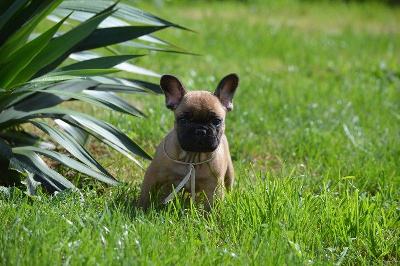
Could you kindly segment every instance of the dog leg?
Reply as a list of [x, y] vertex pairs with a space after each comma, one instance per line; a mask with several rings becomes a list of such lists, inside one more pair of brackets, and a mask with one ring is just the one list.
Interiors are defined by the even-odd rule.
[[157, 171], [153, 170], [152, 165], [150, 165], [148, 170], [145, 175], [141, 188], [140, 196], [139, 196], [137, 204], [137, 207], [140, 208], [146, 209], [149, 205], [150, 201], [150, 196], [155, 196], [155, 192], [160, 189], [160, 184], [159, 179], [157, 175]]
[[176, 182], [172, 181], [167, 181], [160, 187], [159, 196], [159, 202], [160, 204], [164, 204], [165, 199], [173, 192], [173, 188], [176, 187]]
[[213, 182], [212, 184], [207, 184], [204, 190], [206, 197], [204, 200], [204, 209], [207, 211], [211, 211], [212, 208], [214, 204], [214, 197], [218, 198], [223, 200], [225, 196], [224, 191], [223, 185], [216, 183]]
[[227, 191], [231, 191], [232, 188], [234, 183], [234, 170], [231, 159], [229, 161], [227, 169], [224, 180], [224, 184]]
[[141, 192], [139, 198], [138, 197], [137, 207], [140, 208], [146, 209], [148, 207], [150, 200], [150, 196], [153, 195], [154, 195], [154, 191], [156, 190], [156, 183], [152, 183], [147, 181], [149, 180], [144, 180], [142, 185], [141, 188]]

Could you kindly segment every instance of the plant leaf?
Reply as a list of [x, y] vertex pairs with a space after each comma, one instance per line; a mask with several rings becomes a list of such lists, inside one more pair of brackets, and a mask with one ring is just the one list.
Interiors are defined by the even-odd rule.
[[91, 96], [97, 99], [101, 99], [105, 101], [113, 104], [125, 110], [130, 114], [140, 117], [145, 117], [145, 116], [141, 111], [137, 109], [129, 103], [116, 95], [115, 93], [111, 92], [92, 90], [84, 90], [83, 93]]
[[[156, 44], [173, 47], [178, 50], [167, 49], [163, 47], [149, 45], [135, 42], [131, 41], [127, 41], [119, 44], [123, 45], [139, 48], [159, 51], [181, 53], [186, 54], [192, 54], [172, 44], [158, 38], [149, 34], [149, 35], [140, 36], [138, 39]], [[123, 21], [112, 16], [109, 16], [103, 21], [99, 24], [98, 28], [106, 28], [126, 26], [130, 26], [130, 24]], [[75, 11], [70, 17], [70, 19], [82, 22], [92, 17], [93, 13], [84, 12], [80, 11]], [[65, 17], [69, 14], [70, 10], [68, 10], [59, 8], [54, 10], [51, 17], [49, 15], [47, 18], [53, 21], [57, 22], [61, 20], [58, 16]], [[56, 14], [59, 16], [54, 15]]]
[[153, 32], [161, 30], [167, 28], [164, 26], [125, 26], [123, 27], [117, 27], [96, 29], [90, 34], [89, 38], [87, 38], [76, 47], [75, 52], [80, 51], [93, 49], [110, 45], [115, 44], [140, 37], [141, 36], [149, 34]]
[[[117, 146], [126, 151], [131, 152], [144, 158], [152, 160], [150, 156], [137, 144], [116, 128], [110, 124], [85, 114], [70, 110], [54, 107], [49, 108], [38, 110], [35, 112], [42, 114], [40, 117], [49, 117], [61, 119], [66, 122], [73, 125], [78, 127], [86, 131], [90, 134], [98, 138], [99, 134], [103, 140], [104, 139], [110, 142]], [[32, 123], [38, 123], [40, 122], [34, 121], [29, 121]], [[57, 142], [64, 146], [64, 145], [56, 139]], [[26, 116], [34, 114], [32, 112]], [[20, 117], [20, 119], [25, 118], [27, 117]], [[82, 161], [87, 164], [89, 163]], [[108, 144], [105, 140], [104, 142]], [[87, 129], [92, 130], [88, 131]], [[61, 133], [65, 133], [61, 131]]]
[[35, 153], [31, 151], [20, 151], [16, 150], [18, 151], [13, 151], [14, 157], [10, 161], [10, 166], [22, 172], [35, 173], [38, 180], [34, 180], [40, 182], [44, 185], [56, 191], [60, 191], [67, 188], [75, 188], [75, 186], [61, 175], [55, 171], [49, 168], [41, 158]]
[[10, 84], [10, 87], [17, 84], [23, 83], [30, 79], [37, 72], [41, 69], [47, 66], [55, 61], [78, 43], [90, 35], [94, 31], [101, 21], [113, 13], [113, 11], [109, 11], [101, 15], [95, 17], [79, 25], [70, 31], [54, 39], [44, 48], [38, 53], [35, 57], [15, 78]]
[[[13, 99], [13, 94], [6, 99], [0, 99], [0, 106], [8, 106], [12, 105], [11, 107], [0, 114], [0, 124], [3, 123], [1, 128], [4, 128], [4, 123], [14, 119], [20, 119], [36, 113], [37, 110], [52, 107], [72, 98], [58, 93], [39, 93], [50, 87], [49, 86], [45, 86], [40, 89], [40, 91], [31, 97], [26, 99], [26, 97], [37, 92], [33, 89], [27, 89], [23, 91], [16, 92], [19, 96]], [[79, 92], [85, 89], [87, 89], [98, 84], [97, 82], [93, 81], [69, 81], [56, 84], [50, 88], [54, 91]]]
[[30, 133], [26, 131], [18, 130], [19, 131], [13, 130], [12, 130], [0, 133], [0, 138], [2, 138], [8, 142], [12, 147], [25, 146], [32, 146], [34, 145], [44, 149], [54, 149], [56, 148], [54, 144], [50, 142], [41, 141], [41, 137], [37, 135]]
[[35, 181], [38, 179], [40, 179], [40, 177], [36, 177], [38, 176], [32, 173], [28, 173], [28, 174], [25, 180], [24, 181], [26, 184], [26, 188], [27, 186], [25, 193], [28, 195], [33, 196], [37, 196], [39, 187], [41, 186], [41, 182]]
[[163, 94], [162, 90], [161, 90], [159, 85], [157, 84], [146, 82], [140, 80], [132, 79], [125, 79], [113, 77], [97, 76], [95, 77], [89, 77], [88, 80], [96, 81], [102, 85], [106, 86], [109, 85], [120, 85], [137, 88], [138, 89], [147, 89], [154, 92], [158, 94]]
[[25, 5], [28, 0], [17, 0], [13, 2], [11, 6], [6, 9], [4, 13], [0, 16], [0, 29], [2, 29], [6, 23], [10, 21], [11, 17], [15, 15], [17, 12], [19, 10]]
[[88, 69], [106, 69], [111, 68], [123, 62], [136, 58], [143, 56], [144, 55], [117, 55], [119, 56], [114, 56], [100, 57], [83, 61], [69, 65], [58, 70], [63, 71], [71, 70]]
[[121, 85], [103, 84], [100, 84], [88, 89], [91, 90], [99, 91], [116, 92], [125, 93], [144, 94], [149, 94], [153, 93], [149, 91], [141, 88], [136, 88], [129, 86]]
[[105, 143], [114, 149], [128, 158], [138, 165], [141, 169], [144, 169], [141, 163], [128, 152], [124, 149], [115, 144], [107, 139], [104, 138], [99, 135], [95, 134], [92, 135], [96, 137], [96, 138]]
[[[74, 70], [59, 72], [52, 72], [49, 74], [42, 76], [39, 77], [32, 80], [27, 83], [17, 84], [13, 85], [13, 87], [16, 87], [28, 84], [41, 83], [53, 83], [63, 81], [79, 80], [82, 79], [92, 76], [104, 75], [109, 74], [120, 72], [120, 70], [114, 69], [88, 69], [86, 70]], [[30, 91], [36, 91], [37, 89], [33, 90]]]
[[74, 115], [65, 116], [61, 118], [65, 121], [82, 127], [83, 129], [87, 128], [106, 139], [110, 141], [119, 147], [147, 159], [151, 159], [151, 157], [141, 148], [134, 142], [124, 134], [116, 128], [110, 124], [87, 115], [79, 113], [77, 113]]
[[[74, 47], [67, 51], [62, 55], [51, 63], [39, 71], [36, 76], [44, 75], [43, 74], [53, 70], [60, 64], [73, 52], [75, 53], [90, 49], [103, 48], [109, 45], [115, 44], [135, 38], [140, 36], [146, 34], [165, 28], [165, 26], [160, 27], [150, 26], [129, 26], [125, 27], [118, 27], [99, 29], [95, 30], [92, 34], [83, 41], [79, 43]], [[153, 76], [161, 76], [149, 70], [148, 75]]]
[[0, 87], [8, 88], [6, 87], [24, 67], [29, 64], [29, 63], [43, 48], [51, 39], [63, 23], [67, 17], [58, 23], [42, 34], [36, 38], [24, 45], [4, 60], [4, 64], [0, 68], [0, 75], [2, 78], [0, 81]]
[[113, 69], [105, 69], [102, 68], [98, 69], [77, 69], [58, 71], [51, 72], [39, 78], [33, 80], [30, 82], [36, 81], [40, 81], [42, 77], [44, 79], [47, 77], [68, 76], [74, 76], [84, 78], [92, 76], [96, 76], [100, 75], [111, 74], [119, 72], [119, 70]]
[[[25, 116], [17, 117], [20, 119], [26, 119], [36, 113], [41, 115], [37, 117], [48, 117], [61, 119], [66, 122], [73, 125], [78, 127], [86, 131], [90, 134], [96, 137], [96, 135], [92, 134], [92, 131], [103, 138], [108, 140], [124, 150], [128, 151], [147, 159], [151, 160], [151, 156], [148, 155], [141, 147], [112, 125], [108, 123], [88, 115], [71, 110], [55, 107], [50, 108], [42, 109], [30, 113]], [[28, 121], [34, 123], [43, 123], [36, 121]], [[67, 134], [61, 131], [60, 135], [61, 134]], [[56, 141], [63, 146], [57, 139]], [[77, 144], [76, 140], [73, 141]], [[49, 125], [43, 124], [49, 127]], [[87, 129], [91, 130], [90, 132]], [[84, 163], [89, 164], [83, 161]]]
[[[125, 26], [129, 26], [130, 24], [126, 22], [116, 18], [113, 16], [107, 17], [104, 21], [99, 24], [99, 28], [112, 27]], [[72, 15], [70, 17], [71, 20], [80, 21], [78, 22], [83, 22], [93, 17], [93, 13], [86, 12], [74, 10]], [[58, 16], [64, 17], [69, 13], [72, 11], [70, 10], [60, 8], [56, 8], [53, 12], [50, 19], [48, 15], [47, 19], [54, 20], [59, 19]]]
[[71, 158], [64, 154], [35, 147], [31, 146], [26, 146], [28, 147], [23, 147], [13, 148], [13, 152], [18, 152], [22, 153], [27, 151], [31, 151], [37, 153], [39, 153], [49, 158], [57, 161], [67, 166], [85, 174], [93, 177], [103, 182], [114, 185], [117, 185], [118, 183], [116, 180], [102, 174], [93, 170], [86, 165], [79, 162]]
[[94, 132], [104, 138], [112, 142], [116, 145], [127, 151], [128, 151], [147, 159], [151, 159], [151, 157], [138, 145], [129, 138], [123, 133], [112, 125], [106, 122], [85, 114], [71, 110], [55, 107], [38, 110], [37, 109], [37, 113], [43, 114], [41, 117], [49, 117], [61, 119], [66, 122], [82, 129], [93, 135], [88, 129]]
[[[68, 92], [64, 91], [48, 90], [44, 90], [41, 92], [52, 94], [59, 96], [63, 96], [75, 99], [86, 102], [105, 108], [123, 113], [129, 114], [135, 116], [145, 116], [141, 112], [126, 102], [121, 99], [116, 95], [108, 94], [109, 98], [104, 95], [108, 92], [97, 92], [88, 90], [86, 94], [81, 94]], [[1, 113], [0, 116], [1, 118]]]
[[[47, 0], [45, 1], [30, 1], [28, 5], [24, 9], [20, 11], [16, 19], [7, 24], [4, 31], [1, 27], [0, 42], [0, 62], [24, 44], [28, 40], [29, 36], [36, 27], [40, 22], [45, 17], [57, 7], [63, 0]], [[11, 37], [8, 36], [12, 33]]]
[[[163, 47], [141, 43], [133, 41], [126, 41], [118, 44], [122, 46], [134, 47], [139, 49], [143, 49], [157, 51], [173, 53], [183, 54], [194, 55], [198, 55], [174, 46], [177, 49], [170, 49]], [[141, 38], [142, 37], [138, 38], [141, 39]]]
[[30, 120], [29, 122], [47, 134], [51, 137], [62, 146], [69, 152], [74, 156], [84, 163], [92, 168], [100, 171], [104, 174], [112, 178], [112, 175], [105, 170], [87, 151], [74, 140], [71, 136], [64, 132], [43, 122], [35, 121]]
[[[159, 74], [144, 68], [138, 67], [128, 63], [122, 63], [117, 65], [116, 64], [115, 68], [129, 72], [144, 75], [152, 76], [156, 77], [160, 77], [160, 75]], [[75, 53], [70, 55], [70, 58], [78, 61], [87, 60], [98, 58], [100, 58], [100, 55], [95, 53], [87, 52], [81, 52], [79, 53]]]
[[5, 176], [6, 173], [8, 169], [10, 161], [11, 156], [12, 158], [12, 153], [11, 148], [1, 137], [0, 139], [0, 170], [1, 176]]
[[17, 92], [13, 91], [9, 91], [7, 92], [2, 92], [0, 95], [0, 113], [5, 109], [10, 106], [14, 104], [28, 96], [34, 93], [30, 92], [22, 91]]
[[[132, 7], [124, 4], [118, 3], [117, 6], [117, 10], [113, 16], [132, 22], [145, 24], [152, 25], [165, 25], [187, 30], [188, 29], [173, 23], [167, 21], [146, 12], [137, 8]], [[90, 13], [97, 13], [101, 10], [113, 3], [114, 2], [108, 1], [100, 1], [98, 0], [94, 2], [84, 1], [86, 2], [78, 1], [64, 1], [59, 7], [59, 9], [82, 11]]]
[[81, 146], [86, 147], [89, 141], [89, 134], [85, 131], [79, 128], [69, 124], [65, 122], [60, 119], [53, 119], [53, 120], [56, 124], [62, 128], [76, 140]]
[[127, 81], [137, 85], [148, 89], [154, 92], [155, 93], [159, 94], [163, 94], [163, 91], [161, 89], [159, 84], [156, 84], [139, 80], [133, 79], [126, 79]]

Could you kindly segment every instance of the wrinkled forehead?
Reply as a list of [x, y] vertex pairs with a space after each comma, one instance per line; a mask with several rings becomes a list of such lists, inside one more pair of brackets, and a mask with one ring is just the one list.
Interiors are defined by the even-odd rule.
[[178, 115], [183, 112], [190, 112], [194, 115], [207, 115], [214, 112], [216, 116], [224, 117], [226, 112], [219, 100], [216, 96], [209, 92], [205, 91], [195, 91], [186, 93], [174, 113]]

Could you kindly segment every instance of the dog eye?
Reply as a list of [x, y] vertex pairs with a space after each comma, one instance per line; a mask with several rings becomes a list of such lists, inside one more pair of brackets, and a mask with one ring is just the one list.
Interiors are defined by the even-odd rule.
[[179, 120], [180, 123], [186, 123], [187, 122], [187, 118], [185, 117], [180, 117]]
[[222, 123], [222, 119], [216, 118], [215, 117], [212, 121], [213, 124], [216, 125], [216, 126], [221, 124]]
[[191, 114], [187, 112], [182, 113], [178, 118], [178, 121], [179, 123], [183, 123], [184, 124], [188, 122], [191, 117]]

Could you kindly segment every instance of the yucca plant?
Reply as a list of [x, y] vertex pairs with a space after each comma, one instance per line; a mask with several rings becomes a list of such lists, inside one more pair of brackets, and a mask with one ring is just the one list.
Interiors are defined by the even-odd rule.
[[[151, 35], [151, 33], [170, 27], [183, 28], [133, 7], [112, 1], [94, 0], [67, 1], [57, 0], [0, 0], [0, 185], [14, 183], [20, 179], [21, 175], [28, 176], [28, 180], [39, 182], [51, 192], [75, 187], [72, 183], [45, 163], [43, 156], [59, 162], [71, 168], [109, 184], [118, 184], [117, 180], [84, 148], [89, 135], [108, 145], [140, 165], [133, 155], [151, 159], [149, 155], [137, 144], [111, 124], [83, 113], [59, 106], [63, 102], [77, 100], [119, 112], [139, 117], [144, 115], [131, 104], [119, 97], [116, 93], [159, 93], [158, 85], [138, 80], [106, 76], [122, 70], [138, 74], [158, 76], [153, 72], [125, 62], [141, 56], [136, 54], [119, 54], [116, 45], [120, 45], [152, 50], [185, 52]], [[43, 26], [50, 24], [44, 32], [37, 34], [35, 30], [39, 24]], [[37, 135], [32, 133], [32, 128], [40, 129], [43, 135]], [[43, 136], [49, 135], [53, 142], [43, 141]], [[54, 144], [63, 147], [63, 153], [56, 149]]]

